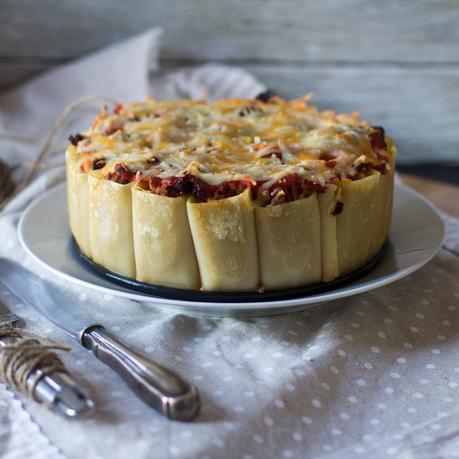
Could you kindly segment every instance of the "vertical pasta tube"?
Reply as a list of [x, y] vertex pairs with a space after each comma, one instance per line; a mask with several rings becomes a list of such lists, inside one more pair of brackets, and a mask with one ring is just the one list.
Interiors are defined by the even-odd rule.
[[394, 175], [396, 151], [391, 139], [388, 137], [389, 150], [390, 170], [380, 175], [379, 183], [377, 191], [376, 202], [376, 220], [374, 236], [371, 242], [370, 249], [370, 258], [376, 255], [383, 245], [387, 237], [391, 223], [394, 179]]
[[255, 290], [259, 285], [259, 275], [257, 246], [253, 205], [251, 199], [251, 191], [249, 189], [236, 196], [224, 199], [200, 203], [189, 200], [187, 204], [188, 217], [197, 257], [201, 279], [203, 290], [226, 291], [232, 291]]
[[133, 230], [137, 280], [150, 283], [185, 289], [196, 289], [200, 287], [198, 266], [187, 216], [186, 197], [178, 197], [174, 198], [156, 195], [135, 185], [132, 190], [133, 218]]
[[288, 203], [271, 206], [255, 208], [256, 223], [261, 282], [264, 287], [271, 289], [287, 288], [320, 282], [321, 278], [321, 242], [319, 209], [315, 192], [311, 196]]
[[375, 220], [374, 231], [370, 242], [369, 255], [369, 259], [375, 256], [381, 248], [386, 238], [387, 232], [388, 222], [386, 221], [387, 213], [386, 211], [389, 206], [390, 197], [389, 192], [389, 179], [387, 175], [382, 175], [378, 172], [374, 172], [379, 175], [379, 177], [375, 200]]
[[91, 257], [91, 252], [89, 234], [89, 221], [88, 198], [88, 175], [78, 171], [76, 161], [69, 148], [66, 153], [67, 189], [67, 199], [69, 220], [69, 224], [73, 235], [80, 249], [86, 256]]
[[135, 278], [135, 267], [132, 222], [132, 209], [131, 184], [122, 185], [112, 181], [102, 179], [95, 175], [88, 174], [89, 190], [89, 229], [92, 260], [110, 270], [128, 277]]
[[386, 178], [386, 182], [387, 192], [388, 199], [386, 201], [384, 221], [385, 227], [385, 239], [387, 236], [391, 225], [392, 219], [393, 196], [394, 190], [394, 186], [395, 164], [397, 153], [395, 146], [392, 139], [386, 135], [387, 140], [389, 155], [389, 160], [390, 170], [385, 174]]
[[339, 186], [342, 196], [342, 201], [343, 205], [342, 212], [336, 217], [337, 231], [339, 272], [341, 276], [362, 266], [369, 260], [370, 246], [375, 231], [376, 213], [376, 199], [380, 175], [376, 173], [359, 180], [352, 181], [348, 179], [344, 179], [340, 182]]
[[318, 193], [318, 200], [320, 216], [321, 237], [322, 280], [326, 282], [336, 279], [340, 274], [339, 270], [338, 255], [337, 230], [336, 219], [335, 213], [337, 205], [341, 205], [337, 195], [337, 189], [335, 185], [331, 185], [322, 193]]

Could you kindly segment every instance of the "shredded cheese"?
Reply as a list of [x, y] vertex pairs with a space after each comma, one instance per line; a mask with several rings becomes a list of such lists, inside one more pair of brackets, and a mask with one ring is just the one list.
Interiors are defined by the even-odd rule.
[[373, 150], [370, 137], [373, 129], [368, 122], [360, 120], [358, 114], [338, 115], [331, 111], [319, 112], [316, 107], [309, 105], [306, 98], [288, 101], [276, 97], [268, 102], [242, 99], [221, 100], [211, 104], [200, 101], [185, 100], [175, 101], [155, 101], [150, 99], [145, 102], [118, 104], [113, 114], [103, 108], [90, 129], [82, 133], [84, 139], [69, 148], [76, 157], [79, 170], [88, 171], [95, 160], [104, 160], [97, 167], [104, 176], [115, 170], [115, 166], [122, 162], [135, 176], [136, 180], [151, 176], [165, 178], [182, 176], [187, 173], [198, 177], [210, 184], [216, 184], [232, 180], [264, 181], [266, 186], [290, 174], [295, 174], [324, 185], [337, 178], [352, 177], [363, 160], [370, 164], [379, 164], [379, 158]]

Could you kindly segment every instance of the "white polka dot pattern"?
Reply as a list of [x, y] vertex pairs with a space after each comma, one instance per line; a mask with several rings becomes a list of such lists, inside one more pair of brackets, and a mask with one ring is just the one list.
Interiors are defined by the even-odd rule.
[[[266, 457], [307, 458], [401, 457], [414, 451], [420, 455], [440, 451], [439, 458], [459, 450], [454, 432], [458, 430], [459, 370], [458, 331], [459, 327], [459, 257], [443, 249], [428, 266], [403, 281], [370, 293], [324, 305], [312, 310], [282, 316], [245, 319], [196, 318], [153, 310], [148, 306], [122, 300], [109, 294], [94, 294], [61, 282], [62, 287], [74, 292], [84, 310], [146, 354], [170, 365], [194, 382], [202, 393], [203, 409], [199, 421], [189, 424], [171, 423], [150, 410], [129, 391], [112, 372], [82, 350], [76, 348], [64, 358], [70, 369], [89, 385], [99, 407], [97, 417], [78, 423], [64, 423], [40, 407], [26, 401], [27, 407], [55, 444], [72, 458], [77, 450], [82, 457], [103, 457], [109, 449], [111, 458], [150, 457], [153, 450], [157, 457], [209, 459], [228, 457], [257, 459]], [[24, 316], [33, 329], [73, 346], [65, 334], [23, 305], [6, 296], [5, 301]], [[19, 249], [13, 224], [5, 231], [7, 243], [0, 249], [0, 254], [23, 260], [25, 255]], [[36, 270], [37, 266], [29, 261], [29, 268]]]

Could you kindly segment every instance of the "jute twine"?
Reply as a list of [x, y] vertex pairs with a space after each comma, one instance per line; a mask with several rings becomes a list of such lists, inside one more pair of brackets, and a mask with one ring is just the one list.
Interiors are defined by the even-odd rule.
[[54, 372], [68, 373], [62, 361], [54, 351], [58, 350], [65, 351], [69, 351], [69, 348], [56, 344], [44, 344], [39, 340], [37, 335], [24, 330], [19, 330], [8, 325], [0, 325], [0, 339], [10, 337], [14, 337], [15, 341], [11, 344], [0, 347], [0, 352], [4, 353], [0, 361], [0, 376], [10, 388], [17, 390], [39, 402], [35, 396], [35, 386], [46, 376]]
[[[73, 111], [82, 105], [90, 102], [101, 101], [113, 104], [116, 101], [100, 96], [85, 96], [74, 100], [66, 106], [61, 115], [57, 118], [48, 132], [44, 142], [40, 143], [28, 138], [12, 133], [0, 133], [0, 138], [23, 143], [36, 143], [41, 146], [33, 161], [30, 165], [21, 165], [27, 169], [23, 179], [14, 187], [11, 177], [13, 170], [0, 160], [0, 212], [5, 208], [7, 204], [25, 188], [31, 181], [39, 170], [44, 166], [45, 160], [58, 150], [50, 148], [57, 134]], [[64, 147], [61, 151], [63, 154]]]

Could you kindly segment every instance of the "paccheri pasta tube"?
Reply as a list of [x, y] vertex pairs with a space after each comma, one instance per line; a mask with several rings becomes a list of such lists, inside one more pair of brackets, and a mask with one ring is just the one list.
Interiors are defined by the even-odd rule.
[[261, 278], [261, 284], [267, 288], [285, 288], [316, 283], [322, 281], [320, 216], [316, 193], [311, 196], [275, 206], [258, 207], [255, 209]]
[[137, 280], [144, 282], [179, 288], [196, 289], [200, 287], [199, 271], [187, 215], [187, 198], [183, 196], [174, 198], [156, 195], [139, 187], [134, 187], [132, 191], [133, 213], [133, 227]]
[[135, 267], [132, 224], [131, 184], [121, 184], [92, 175], [88, 175], [89, 197], [89, 234], [91, 257], [94, 261], [110, 270], [128, 277], [136, 277]]
[[257, 247], [253, 207], [250, 196], [250, 190], [248, 189], [242, 193], [233, 197], [201, 203], [188, 200], [188, 214], [201, 276], [202, 288], [206, 290], [227, 291], [240, 291], [255, 290], [259, 284], [259, 276]]
[[89, 207], [88, 195], [89, 191], [88, 182], [88, 174], [81, 172], [76, 168], [76, 162], [71, 150], [66, 153], [67, 187], [67, 197], [69, 224], [72, 232], [81, 250], [86, 256], [91, 257], [91, 253], [89, 235]]

